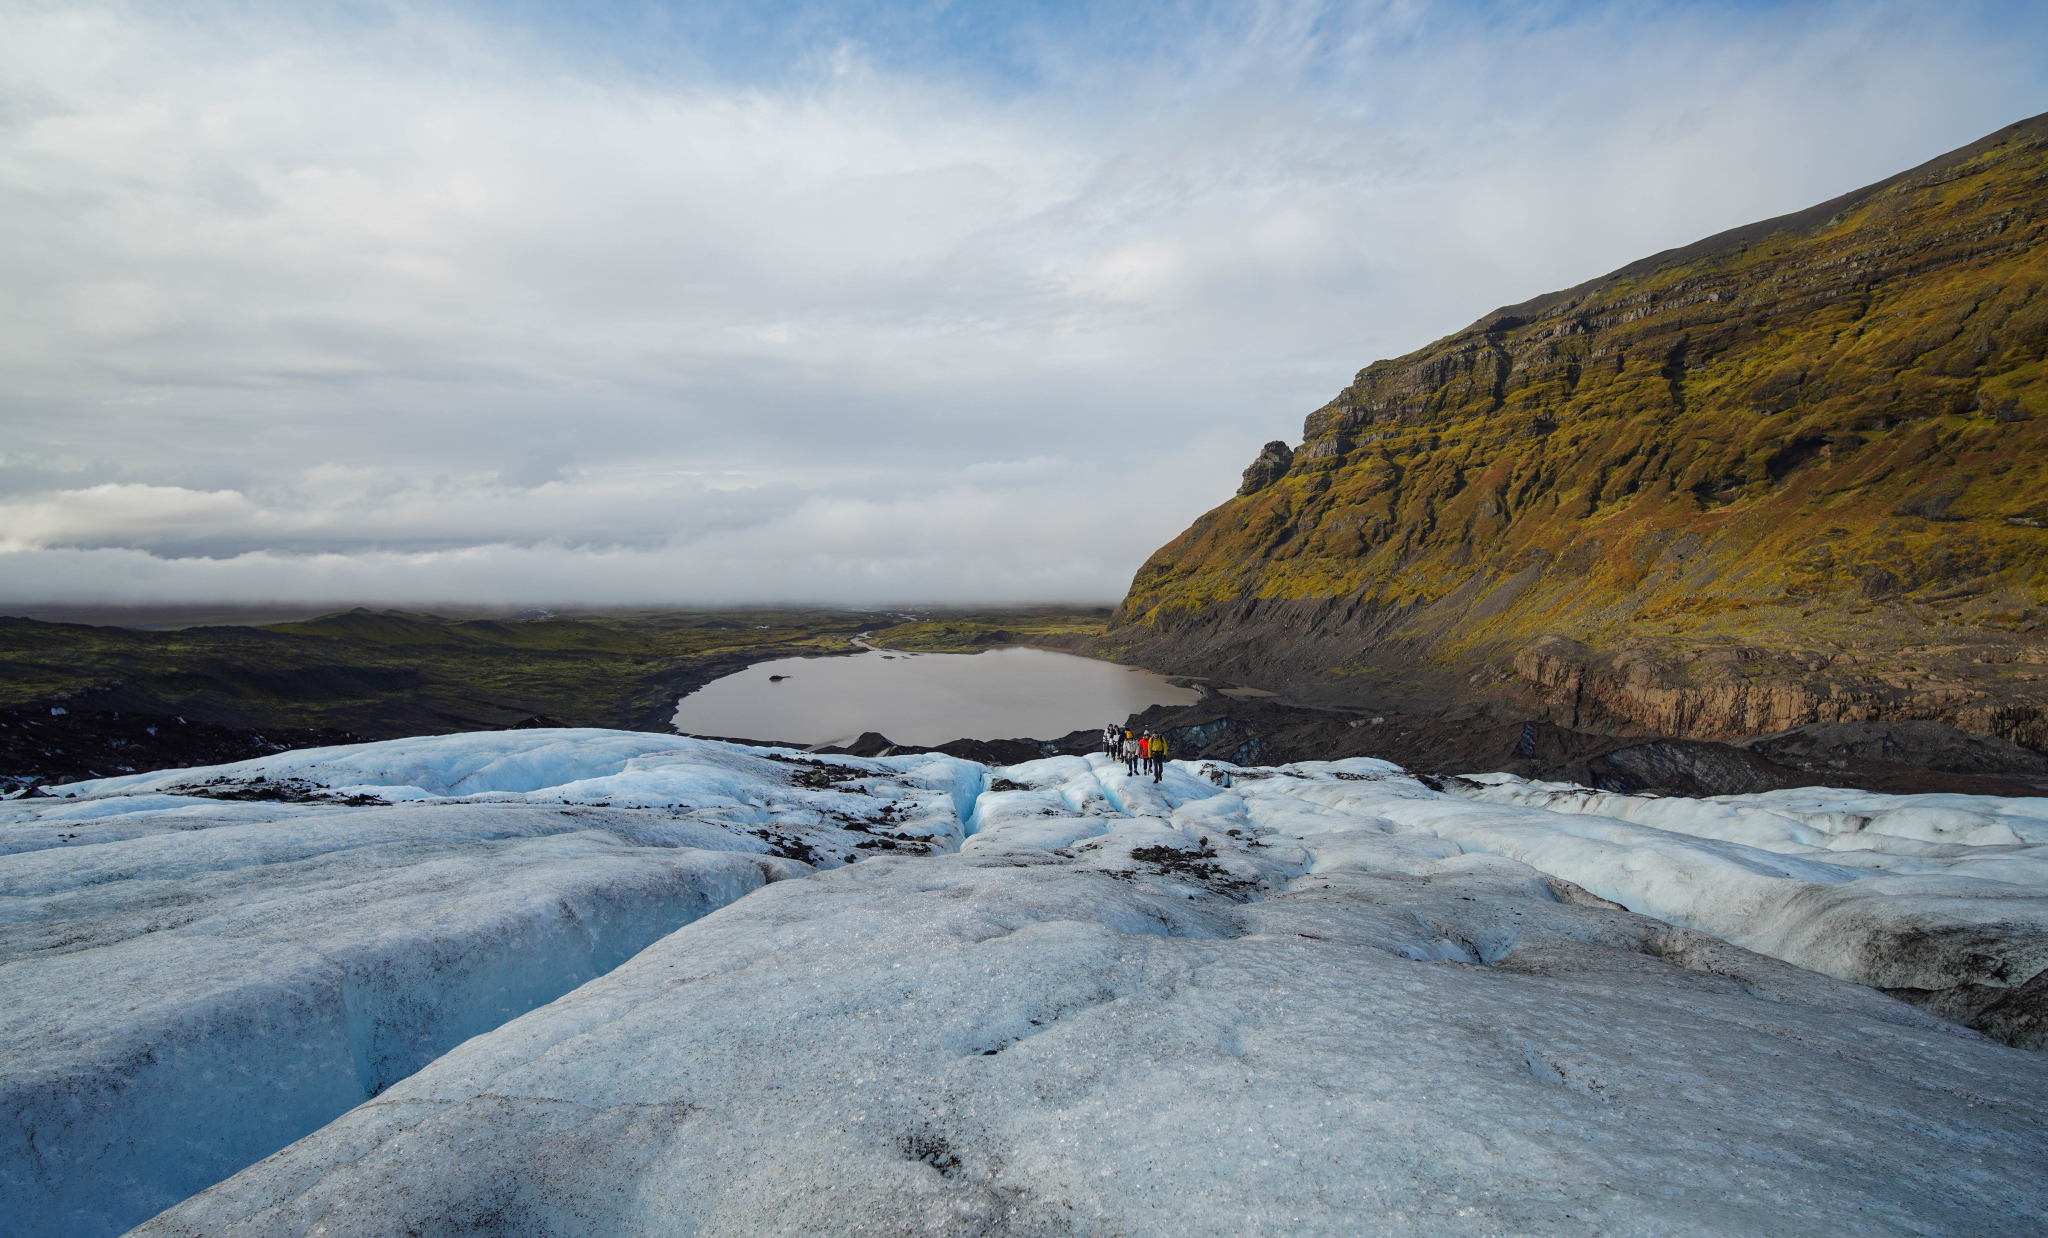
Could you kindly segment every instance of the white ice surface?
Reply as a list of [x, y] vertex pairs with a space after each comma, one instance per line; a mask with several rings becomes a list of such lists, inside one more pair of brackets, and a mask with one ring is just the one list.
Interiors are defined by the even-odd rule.
[[[846, 791], [793, 795], [779, 777], [765, 777], [761, 752], [798, 757], [792, 750], [753, 749], [678, 736], [593, 729], [534, 729], [460, 734], [293, 751], [228, 765], [153, 772], [67, 784], [54, 789], [60, 797], [161, 807], [181, 793], [220, 796], [239, 789], [283, 786], [341, 801], [371, 799], [395, 803], [458, 799], [639, 808], [685, 808], [701, 814], [725, 808], [724, 822], [790, 821], [809, 813], [868, 815], [857, 796], [886, 798], [896, 806], [892, 830], [954, 839], [981, 786], [982, 767], [941, 755], [913, 755], [870, 761], [833, 759], [837, 765], [873, 772], [884, 784], [850, 783]], [[13, 819], [0, 811], [0, 827]]]
[[[1123, 1233], [2036, 1232], [2044, 1220], [2043, 1057], [1999, 1045], [1878, 994], [1592, 902], [1584, 891], [1850, 979], [1997, 984], [2025, 979], [2044, 891], [1997, 875], [1996, 855], [2027, 861], [2028, 802], [1894, 805], [1816, 794], [1754, 806], [1650, 800], [1664, 825], [1625, 820], [1533, 783], [1447, 796], [1370, 759], [1255, 770], [1174, 762], [1158, 784], [1101, 757], [1059, 757], [993, 771], [943, 757], [825, 760], [635, 732], [523, 731], [363, 745], [97, 782], [0, 809], [0, 979], [24, 998], [0, 1015], [0, 1083], [21, 1133], [0, 1165], [0, 1193], [32, 1204], [28, 1234], [109, 1234], [319, 1126], [300, 1142], [168, 1211], [145, 1234], [438, 1233]], [[2004, 827], [2023, 842], [1935, 842], [1848, 824], [1939, 811], [1949, 833]], [[1974, 927], [1981, 950], [1885, 958], [1884, 942]], [[1851, 851], [1770, 829], [1897, 839]], [[1857, 866], [1869, 858], [1951, 861], [1932, 874]]]
[[[2017, 986], [2048, 968], [2048, 884], [2038, 880], [2043, 848], [2031, 843], [1933, 843], [1850, 827], [1857, 821], [1927, 822], [1939, 812], [1960, 831], [2033, 829], [2048, 801], [1949, 796], [1896, 797], [1818, 790], [1713, 800], [1618, 796], [1492, 774], [1473, 779], [1459, 795], [1439, 795], [1385, 763], [1362, 759], [1284, 767], [1284, 772], [1234, 771], [1235, 787], [1256, 823], [1276, 831], [1269, 844], [1313, 847], [1320, 863], [1426, 874], [1469, 863], [1460, 853], [1485, 853], [1524, 863], [1643, 914], [1709, 932], [1737, 944], [1839, 978], [1883, 988], [1943, 990], [1962, 985]], [[1863, 844], [1853, 849], [1802, 839], [1829, 840], [1826, 823]]]
[[1413, 827], [1332, 807], [1367, 792], [1380, 804], [1499, 814], [1357, 761], [1239, 778], [1226, 789], [1202, 767], [1178, 766], [1157, 786], [1101, 761], [1061, 758], [994, 772], [1012, 785], [983, 795], [961, 854], [875, 860], [771, 886], [673, 933], [609, 975], [461, 1047], [310, 1137], [151, 1221], [143, 1237], [494, 1233], [565, 1235], [952, 1234], [968, 1235], [2037, 1234], [2048, 1221], [2048, 1081], [2039, 1056], [2004, 1047], [1877, 994], [1636, 915], [1560, 902], [1534, 869]]
[[[1603, 792], [1568, 784], [1537, 782], [1499, 773], [1472, 776], [1462, 795], [1483, 802], [1521, 804], [1560, 812], [1605, 815], [1678, 832], [1725, 839], [1790, 854], [1823, 851], [1870, 851], [1922, 857], [1934, 846], [2017, 847], [2048, 844], [2048, 798], [2008, 798], [1954, 794], [1897, 795], [1828, 788], [1804, 788], [1697, 799]], [[2048, 873], [2042, 873], [2038, 884], [2048, 884]]]
[[[315, 1129], [460, 1043], [608, 971], [669, 931], [772, 881], [882, 849], [953, 850], [985, 772], [945, 756], [835, 762], [829, 770], [729, 745], [640, 733], [520, 731], [297, 752], [246, 763], [69, 785], [64, 798], [9, 802], [0, 811], [0, 1096], [15, 1134], [0, 1151], [0, 1190], [16, 1233], [111, 1235]], [[180, 792], [314, 796], [299, 803], [207, 799]]]

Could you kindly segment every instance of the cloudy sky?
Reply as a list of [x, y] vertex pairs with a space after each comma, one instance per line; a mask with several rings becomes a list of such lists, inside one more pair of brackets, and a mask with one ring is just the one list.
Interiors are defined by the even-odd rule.
[[1598, 4], [1062, 2], [745, 3], [0, 3], [0, 602], [664, 603], [1116, 600], [1143, 557], [1233, 490], [1242, 466], [1372, 361], [1423, 345], [1486, 312], [1729, 226], [1808, 206], [2048, 108], [2048, 7], [2025, 3]]

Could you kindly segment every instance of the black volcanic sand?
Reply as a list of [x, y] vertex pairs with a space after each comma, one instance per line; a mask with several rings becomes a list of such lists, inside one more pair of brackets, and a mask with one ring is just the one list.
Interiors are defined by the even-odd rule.
[[11, 792], [43, 783], [59, 783], [162, 769], [236, 762], [287, 750], [362, 742], [369, 737], [327, 728], [237, 728], [165, 714], [111, 710], [83, 710], [45, 704], [0, 711], [0, 791]]

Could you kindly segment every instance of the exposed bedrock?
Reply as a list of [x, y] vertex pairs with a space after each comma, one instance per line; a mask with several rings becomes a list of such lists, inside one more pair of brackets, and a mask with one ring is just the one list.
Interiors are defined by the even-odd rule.
[[1276, 440], [1267, 443], [1253, 463], [1244, 470], [1240, 494], [1251, 494], [1278, 480], [1288, 472], [1293, 462], [1293, 450], [1283, 441]]
[[1883, 652], [1771, 648], [1734, 644], [1702, 645], [1637, 637], [1603, 653], [1568, 638], [1551, 634], [1518, 651], [1509, 662], [1514, 674], [1498, 698], [1525, 704], [1534, 715], [1566, 725], [1629, 726], [1664, 734], [1721, 740], [1816, 726], [1939, 722], [2000, 744], [2026, 746], [2037, 764], [2027, 772], [2048, 771], [2039, 749], [2048, 748], [2048, 711], [2032, 689], [2045, 677], [2021, 671], [2016, 684], [2006, 667], [2048, 665], [2048, 652], [2004, 642], [1901, 646]]
[[1702, 638], [1629, 637], [1606, 649], [1551, 632], [1485, 658], [1446, 659], [1449, 617], [1439, 609], [1380, 611], [1356, 599], [1253, 599], [1163, 620], [1142, 632], [1117, 629], [1103, 650], [1158, 671], [1257, 685], [1305, 702], [1499, 721], [1533, 720], [1586, 731], [1732, 741], [1821, 724], [1936, 723], [2040, 756], [2048, 738], [2048, 646], [2012, 639], [1952, 638], [1949, 644], [1914, 643], [1858, 649], [1788, 634], [1764, 644]]
[[1268, 444], [1236, 495], [1202, 517], [1143, 564], [1097, 651], [1177, 674], [1219, 676], [1311, 701], [1704, 740], [1738, 740], [1814, 724], [1930, 721], [2048, 751], [2048, 151], [2048, 118], [2035, 118], [1841, 199], [1655, 255], [1579, 286], [1504, 308], [1406, 357], [1376, 362], [1304, 422], [1301, 445]]

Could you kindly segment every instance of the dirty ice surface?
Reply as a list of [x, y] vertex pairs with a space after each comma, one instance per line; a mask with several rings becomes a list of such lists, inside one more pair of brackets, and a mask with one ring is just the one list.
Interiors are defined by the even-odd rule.
[[[0, 1193], [34, 1205], [31, 1233], [112, 1233], [248, 1164], [142, 1227], [142, 1234], [635, 1233], [1024, 1233], [2037, 1232], [2048, 1222], [2048, 1062], [1863, 986], [1905, 969], [1915, 990], [2020, 993], [2036, 976], [2047, 891], [1970, 856], [2032, 863], [2024, 814], [2003, 801], [1933, 807], [1990, 817], [2020, 841], [1934, 842], [1876, 828], [1898, 798], [1814, 792], [1779, 815], [1843, 813], [1832, 829], [1950, 850], [1938, 855], [1715, 834], [1721, 801], [1648, 825], [1570, 800], [1517, 802], [1575, 789], [1472, 781], [1441, 794], [1380, 761], [1355, 760], [1261, 769], [1175, 762], [1157, 785], [1099, 757], [1062, 757], [996, 770], [935, 756], [807, 762], [800, 755], [632, 732], [526, 731], [361, 745], [77, 785], [69, 798], [0, 804], [0, 978], [15, 1001], [0, 1020], [10, 1121]], [[1857, 866], [1867, 855], [1954, 861], [1936, 871]], [[1887, 962], [1906, 939], [1936, 945]]]

